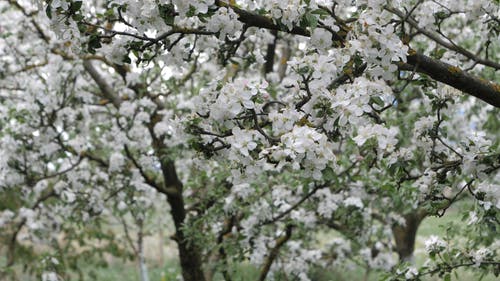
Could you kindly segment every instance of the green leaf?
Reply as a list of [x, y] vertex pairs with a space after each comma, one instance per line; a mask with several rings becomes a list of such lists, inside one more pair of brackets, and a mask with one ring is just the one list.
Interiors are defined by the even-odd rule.
[[446, 18], [450, 16], [447, 13], [443, 11], [439, 11], [439, 12], [434, 13], [434, 17], [438, 20], [446, 19]]
[[76, 2], [72, 2], [69, 8], [70, 15], [71, 14], [73, 14], [77, 12], [81, 9], [83, 2], [81, 1], [74, 1]]
[[72, 19], [77, 22], [79, 22], [84, 19], [84, 16], [80, 14], [76, 14], [72, 16]]
[[114, 16], [114, 9], [108, 9], [104, 14], [104, 15], [106, 18], [110, 18]]
[[302, 19], [301, 24], [304, 28], [309, 27], [313, 28], [312, 29], [316, 28], [318, 24], [318, 20], [317, 17], [309, 12], [307, 12]]
[[122, 63], [126, 63], [130, 64], [131, 62], [131, 60], [129, 56], [127, 55], [129, 54], [125, 55], [122, 61], [124, 62]]
[[311, 15], [312, 14], [323, 16], [327, 16], [329, 15], [328, 11], [327, 11], [323, 9], [318, 9], [311, 11]]
[[91, 36], [89, 42], [89, 46], [93, 48], [99, 48], [101, 47], [100, 38], [96, 36]]
[[373, 103], [381, 107], [384, 107], [385, 104], [383, 100], [380, 96], [374, 96], [370, 98], [370, 101], [373, 105]]
[[190, 5], [188, 10], [186, 14], [187, 17], [192, 17], [196, 15], [196, 7], [195, 7], [191, 5]]
[[328, 167], [323, 170], [323, 179], [326, 181], [331, 181], [336, 179], [337, 177], [336, 173], [335, 173], [331, 167]]
[[[128, 48], [131, 50], [140, 51], [143, 45], [143, 41], [132, 41], [134, 42], [129, 42], [128, 44]], [[137, 54], [136, 56], [138, 56]]]
[[441, 59], [445, 53], [446, 51], [446, 49], [442, 48], [441, 49], [435, 50], [432, 54], [433, 57], [437, 59]]
[[88, 47], [88, 51], [93, 54], [95, 53], [95, 49], [101, 48], [102, 46], [100, 40], [101, 38], [96, 34], [92, 34], [89, 38]]
[[448, 264], [451, 260], [450, 255], [446, 252], [442, 254], [442, 257], [443, 261], [447, 262]]
[[173, 5], [174, 4], [168, 4], [164, 5], [159, 5], [159, 10], [160, 16], [164, 21], [167, 25], [173, 25], [174, 23], [175, 13], [175, 9]]
[[446, 281], [451, 281], [451, 277], [450, 273], [446, 273], [444, 276], [443, 280]]
[[52, 5], [48, 4], [45, 10], [46, 14], [49, 19], [52, 19], [52, 13], [51, 6]]
[[297, 70], [298, 74], [305, 75], [309, 73], [310, 72], [310, 68], [307, 66], [303, 66], [305, 67], [302, 67]]

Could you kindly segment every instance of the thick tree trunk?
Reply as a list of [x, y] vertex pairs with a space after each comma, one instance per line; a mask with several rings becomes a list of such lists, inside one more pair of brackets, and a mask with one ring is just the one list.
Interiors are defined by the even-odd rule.
[[206, 281], [203, 273], [200, 249], [193, 243], [190, 242], [185, 235], [183, 228], [184, 226], [186, 215], [185, 205], [182, 194], [183, 186], [177, 176], [174, 164], [172, 161], [166, 160], [168, 161], [162, 161], [162, 170], [167, 189], [172, 189], [176, 192], [167, 192], [167, 200], [171, 207], [171, 215], [172, 215], [176, 231], [174, 240], [177, 242], [179, 252], [180, 264], [182, 269], [182, 273], [184, 281]]
[[168, 196], [168, 201], [171, 207], [171, 214], [174, 220], [176, 231], [175, 236], [175, 240], [178, 246], [180, 262], [184, 281], [204, 281], [205, 279], [202, 269], [202, 265], [200, 251], [193, 243], [189, 243], [184, 235], [183, 226], [185, 216], [185, 212], [183, 198], [180, 196], [172, 197], [174, 196]]
[[162, 117], [156, 114], [152, 116], [152, 121], [148, 127], [153, 140], [153, 147], [157, 156], [160, 160], [162, 174], [164, 182], [159, 184], [151, 180], [156, 189], [167, 196], [167, 201], [170, 206], [170, 213], [173, 219], [175, 227], [175, 234], [173, 238], [178, 246], [179, 256], [183, 279], [185, 281], [205, 281], [200, 250], [193, 241], [189, 241], [185, 234], [184, 227], [186, 216], [186, 210], [183, 195], [183, 185], [178, 176], [175, 168], [175, 164], [173, 160], [169, 158], [167, 146], [164, 144], [163, 140], [157, 137], [154, 132], [154, 126]]
[[420, 224], [427, 214], [422, 210], [417, 210], [404, 216], [407, 225], [401, 226], [393, 226], [392, 230], [395, 241], [396, 246], [396, 250], [399, 256], [400, 261], [403, 261], [413, 263], [413, 255], [415, 244], [416, 235]]

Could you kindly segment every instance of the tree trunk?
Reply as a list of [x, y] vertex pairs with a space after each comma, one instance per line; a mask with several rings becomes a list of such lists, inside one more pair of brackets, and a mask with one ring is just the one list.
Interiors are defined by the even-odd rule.
[[427, 213], [423, 210], [415, 210], [415, 211], [404, 216], [406, 223], [404, 226], [394, 226], [392, 230], [395, 241], [396, 246], [396, 250], [399, 256], [400, 261], [408, 262], [413, 264], [413, 254], [415, 245], [415, 241], [418, 228], [422, 220], [426, 217]]
[[162, 161], [162, 172], [165, 179], [166, 187], [175, 189], [175, 193], [169, 192], [167, 194], [167, 200], [171, 207], [170, 212], [172, 216], [176, 230], [174, 238], [178, 246], [181, 269], [184, 281], [206, 281], [203, 273], [200, 249], [193, 243], [189, 241], [185, 235], [183, 228], [184, 226], [186, 215], [185, 205], [182, 193], [183, 186], [177, 176], [174, 164], [172, 161], [166, 160], [168, 161]]
[[186, 216], [186, 210], [183, 195], [183, 185], [177, 174], [174, 161], [168, 154], [169, 149], [165, 144], [163, 139], [156, 137], [154, 130], [154, 126], [163, 117], [155, 113], [152, 117], [153, 122], [149, 124], [148, 129], [153, 141], [153, 146], [156, 155], [160, 161], [162, 174], [164, 181], [160, 186], [156, 186], [157, 190], [167, 196], [167, 201], [171, 207], [170, 211], [175, 227], [175, 234], [173, 238], [178, 246], [179, 256], [183, 279], [185, 281], [205, 281], [205, 277], [203, 271], [201, 256], [201, 252], [195, 243], [187, 239], [184, 231], [184, 227]]
[[143, 225], [143, 220], [138, 218], [137, 223], [139, 229], [138, 234], [138, 241], [137, 250], [139, 262], [139, 267], [141, 279], [141, 281], [149, 281], [149, 278], [147, 266], [145, 258], [143, 238], [144, 238]]
[[176, 231], [175, 236], [175, 240], [178, 246], [180, 262], [184, 281], [204, 281], [205, 279], [202, 269], [202, 263], [199, 249], [192, 243], [187, 240], [182, 229], [185, 217], [184, 202], [182, 196], [168, 196], [167, 199], [171, 207], [171, 213], [174, 220]]

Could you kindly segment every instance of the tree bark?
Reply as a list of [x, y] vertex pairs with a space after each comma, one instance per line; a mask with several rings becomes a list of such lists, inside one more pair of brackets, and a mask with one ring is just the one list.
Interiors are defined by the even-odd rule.
[[203, 274], [200, 249], [195, 244], [188, 241], [183, 228], [185, 223], [186, 213], [185, 205], [182, 194], [183, 185], [178, 178], [173, 161], [169, 160], [162, 160], [161, 162], [163, 175], [165, 180], [165, 186], [168, 188], [173, 188], [177, 191], [174, 193], [168, 191], [167, 200], [171, 207], [170, 212], [172, 216], [176, 230], [174, 238], [178, 246], [180, 262], [184, 281], [205, 281], [204, 272]]
[[411, 66], [406, 68], [406, 70], [411, 70], [415, 69], [416, 72], [427, 74], [434, 79], [480, 99], [500, 109], [500, 85], [494, 83], [474, 76], [464, 71], [457, 67], [429, 57], [419, 53], [410, 51], [410, 53], [407, 58], [408, 62]]
[[268, 44], [267, 47], [267, 51], [265, 60], [264, 71], [264, 75], [268, 75], [267, 74], [272, 72], [273, 70], [276, 48], [278, 36], [278, 32], [275, 30], [273, 30], [272, 33], [274, 35], [274, 39], [273, 42]]
[[397, 225], [392, 228], [393, 235], [395, 240], [396, 250], [399, 256], [400, 261], [405, 262], [413, 263], [413, 256], [415, 245], [415, 241], [418, 228], [421, 222], [425, 217], [427, 215], [425, 211], [421, 210], [417, 210], [404, 216], [406, 223], [404, 226]]

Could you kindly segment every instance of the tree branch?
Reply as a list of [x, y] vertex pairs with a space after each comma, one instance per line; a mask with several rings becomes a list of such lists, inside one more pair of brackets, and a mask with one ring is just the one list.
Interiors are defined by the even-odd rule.
[[476, 97], [496, 107], [500, 108], [500, 85], [494, 83], [474, 76], [464, 71], [457, 67], [438, 60], [433, 59], [429, 57], [411, 50], [407, 58], [408, 64], [398, 63], [400, 69], [409, 71], [415, 69], [417, 72], [429, 75], [431, 78], [453, 87], [461, 91]]
[[[7, 260], [6, 267], [10, 267], [14, 265], [16, 257], [17, 238], [24, 226], [27, 222], [27, 218], [23, 218], [16, 227], [10, 238], [8, 247], [7, 252]], [[29, 209], [33, 210], [38, 208], [43, 203], [49, 199], [53, 197], [57, 197], [57, 194], [53, 189], [46, 193], [40, 196]]]
[[246, 11], [235, 6], [224, 2], [219, 0], [215, 0], [215, 4], [220, 7], [231, 8], [235, 13], [239, 15], [238, 20], [250, 26], [272, 30], [281, 31], [297, 35], [310, 36], [309, 31], [301, 27], [296, 26], [289, 30], [284, 27], [286, 26], [280, 26], [274, 23], [273, 20], [265, 16]]
[[84, 60], [83, 65], [85, 69], [96, 83], [101, 91], [103, 96], [107, 99], [111, 101], [116, 108], [119, 108], [121, 103], [121, 98], [120, 100], [119, 96], [114, 90], [106, 81], [101, 74], [100, 74], [89, 60]]
[[292, 234], [292, 225], [287, 225], [284, 235], [278, 238], [275, 242], [275, 246], [270, 250], [269, 254], [264, 262], [263, 267], [261, 270], [258, 281], [264, 281], [270, 269], [272, 264], [278, 255], [279, 253], [280, 248], [289, 240]]
[[146, 170], [142, 167], [132, 153], [128, 146], [129, 145], [124, 145], [124, 148], [126, 156], [131, 160], [133, 164], [138, 170], [141, 175], [147, 184], [154, 188], [156, 190], [161, 193], [165, 193], [167, 195], [169, 194], [169, 190], [165, 188], [162, 188], [162, 185], [156, 181], [154, 177], [152, 175], [148, 174]]
[[[438, 60], [431, 58], [419, 53], [413, 52], [408, 55], [408, 63], [395, 62], [402, 70], [411, 70], [416, 69], [416, 72], [427, 74], [434, 79], [453, 87], [461, 91], [474, 96], [496, 107], [500, 108], [500, 85], [474, 76], [458, 68]], [[306, 36], [311, 36], [308, 31], [300, 27], [296, 26], [289, 30], [284, 26], [280, 26], [274, 23], [271, 18], [243, 10], [227, 3], [220, 1], [215, 1], [215, 4], [219, 6], [233, 9], [239, 16], [238, 20], [250, 26], [281, 31], [292, 34]], [[341, 34], [336, 32], [337, 38], [346, 38]], [[456, 46], [453, 50], [457, 51]], [[475, 60], [479, 59], [474, 56]]]
[[396, 15], [413, 27], [419, 32], [440, 45], [446, 48], [456, 52], [470, 59], [479, 64], [491, 67], [495, 69], [500, 69], [500, 64], [486, 59], [480, 58], [467, 50], [459, 46], [443, 40], [438, 34], [428, 30], [424, 28], [419, 27], [418, 22], [414, 19], [405, 15], [403, 12], [395, 8], [388, 6], [384, 9]]
[[272, 33], [273, 33], [274, 37], [274, 39], [272, 43], [267, 44], [267, 51], [265, 60], [266, 60], [264, 68], [264, 73], [267, 74], [273, 71], [274, 62], [276, 46], [277, 45], [278, 33], [275, 29]]

